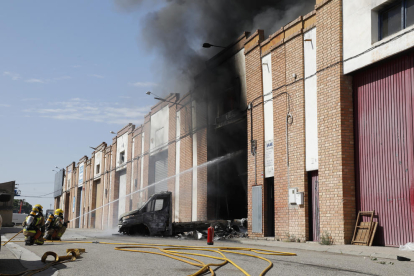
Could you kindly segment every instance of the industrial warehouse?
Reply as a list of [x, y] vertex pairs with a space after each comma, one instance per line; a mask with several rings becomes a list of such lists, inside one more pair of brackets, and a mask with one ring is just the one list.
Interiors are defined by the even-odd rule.
[[[246, 32], [207, 62], [205, 70], [197, 76], [192, 91], [175, 91], [159, 100], [146, 116], [142, 125], [128, 124], [117, 132], [111, 142], [98, 144], [90, 156], [84, 156], [56, 174], [54, 191], [55, 207], [63, 209], [70, 228], [112, 229], [117, 227], [121, 215], [139, 208], [154, 194], [169, 191], [172, 195], [172, 222], [188, 222], [247, 218], [249, 238], [282, 240], [319, 241], [323, 234], [337, 244], [347, 244], [352, 242], [359, 211], [373, 212], [373, 222], [377, 223], [374, 244], [392, 246], [414, 241], [414, 198], [413, 169], [414, 153], [413, 114], [414, 42], [413, 1], [368, 1], [362, 5], [359, 0], [316, 0], [314, 10], [296, 19], [265, 38], [265, 30]], [[406, 9], [395, 20], [401, 20], [400, 27], [391, 26], [388, 20], [396, 9]]]

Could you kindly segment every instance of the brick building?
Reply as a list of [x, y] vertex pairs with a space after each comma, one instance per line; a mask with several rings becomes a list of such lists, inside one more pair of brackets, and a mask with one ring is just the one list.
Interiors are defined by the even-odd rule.
[[[173, 221], [192, 221], [223, 218], [247, 217], [247, 185], [246, 162], [247, 156], [246, 84], [244, 56], [244, 45], [249, 33], [244, 33], [233, 43], [209, 61], [206, 69], [197, 76], [195, 90], [184, 94], [171, 94], [154, 106], [144, 119], [144, 123], [140, 126], [129, 124], [116, 133], [111, 145], [102, 142], [91, 155], [82, 157], [77, 164], [73, 163], [66, 167], [63, 182], [62, 194], [55, 195], [55, 205], [63, 209], [67, 220], [73, 220], [69, 227], [102, 229], [116, 227], [121, 214], [141, 207], [152, 194], [166, 190], [173, 191]], [[221, 81], [222, 75], [226, 75], [226, 81]]]
[[[363, 4], [356, 0], [316, 0], [314, 10], [299, 17], [265, 39], [263, 30], [243, 34], [232, 44], [207, 62], [207, 69], [196, 78], [194, 88], [190, 93], [171, 94], [153, 107], [141, 126], [127, 125], [116, 134], [110, 146], [102, 142], [88, 160], [86, 156], [66, 168], [62, 196], [56, 198], [55, 205], [63, 207], [69, 219], [79, 218], [70, 227], [115, 228], [120, 214], [138, 208], [154, 193], [165, 190], [172, 191], [174, 221], [191, 221], [211, 219], [227, 219], [247, 217], [249, 237], [318, 241], [323, 234], [338, 244], [349, 243], [352, 239], [357, 211], [375, 211], [379, 227], [376, 244], [399, 245], [413, 239], [414, 189], [411, 179], [413, 170], [412, 83], [414, 56], [410, 51], [414, 40], [409, 14], [414, 11], [414, 0], [378, 1]], [[401, 29], [394, 30], [385, 19], [392, 15], [391, 10], [403, 8]], [[377, 110], [386, 110], [386, 116]], [[381, 84], [384, 78], [390, 81]]]
[[316, 1], [315, 10], [296, 19], [265, 39], [262, 30], [255, 31], [245, 46], [246, 60], [247, 99], [249, 103], [248, 132], [249, 148], [257, 153], [250, 154], [248, 159], [249, 197], [249, 232], [251, 237], [272, 237], [283, 240], [319, 240], [320, 235], [325, 233], [337, 243], [348, 243], [352, 237], [355, 219], [355, 186], [354, 182], [352, 90], [351, 79], [343, 75], [342, 66], [342, 0]]

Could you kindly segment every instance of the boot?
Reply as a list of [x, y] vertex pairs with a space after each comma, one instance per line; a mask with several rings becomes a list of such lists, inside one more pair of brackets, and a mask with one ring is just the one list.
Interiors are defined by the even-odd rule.
[[50, 234], [48, 234], [45, 236], [45, 240], [52, 240], [52, 238]]
[[41, 239], [36, 239], [34, 242], [34, 244], [39, 245], [43, 245], [44, 243], [45, 242]]
[[34, 242], [32, 238], [29, 238], [25, 239], [25, 244], [26, 246], [30, 246], [34, 244]]

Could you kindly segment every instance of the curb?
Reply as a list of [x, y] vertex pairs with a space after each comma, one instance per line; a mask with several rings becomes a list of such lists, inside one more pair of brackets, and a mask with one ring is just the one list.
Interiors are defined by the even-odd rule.
[[[388, 259], [392, 260], [397, 261], [397, 254], [382, 253], [376, 252], [373, 253], [357, 250], [359, 248], [352, 248], [356, 250], [343, 250], [336, 248], [331, 248], [333, 247], [325, 248], [312, 248], [300, 246], [289, 246], [289, 243], [275, 244], [266, 240], [261, 240], [257, 242], [259, 240], [239, 239], [230, 239], [225, 241], [242, 244], [255, 245], [274, 247], [278, 247], [282, 248], [293, 249], [309, 251], [322, 252], [348, 255], [364, 257], [375, 258]], [[401, 251], [398, 255], [410, 258], [412, 260], [409, 262], [414, 262], [413, 256], [405, 254], [406, 252]]]
[[[43, 268], [45, 263], [41, 262], [41, 258], [31, 251], [15, 243], [11, 242], [10, 242], [3, 247], [5, 247], [19, 260], [23, 267], [24, 267], [29, 270], [36, 269]], [[40, 272], [35, 274], [40, 276], [45, 275], [43, 276], [49, 275], [56, 276], [60, 275], [57, 269], [53, 267], [52, 267]], [[1, 240], [5, 242], [5, 241], [9, 240], [3, 235], [2, 234]]]

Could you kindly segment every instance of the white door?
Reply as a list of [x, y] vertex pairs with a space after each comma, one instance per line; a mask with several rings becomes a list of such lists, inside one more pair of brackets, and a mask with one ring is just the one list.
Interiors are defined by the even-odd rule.
[[125, 169], [119, 172], [119, 202], [118, 213], [118, 217], [125, 213], [126, 208], [125, 203], [126, 205], [126, 169]]

